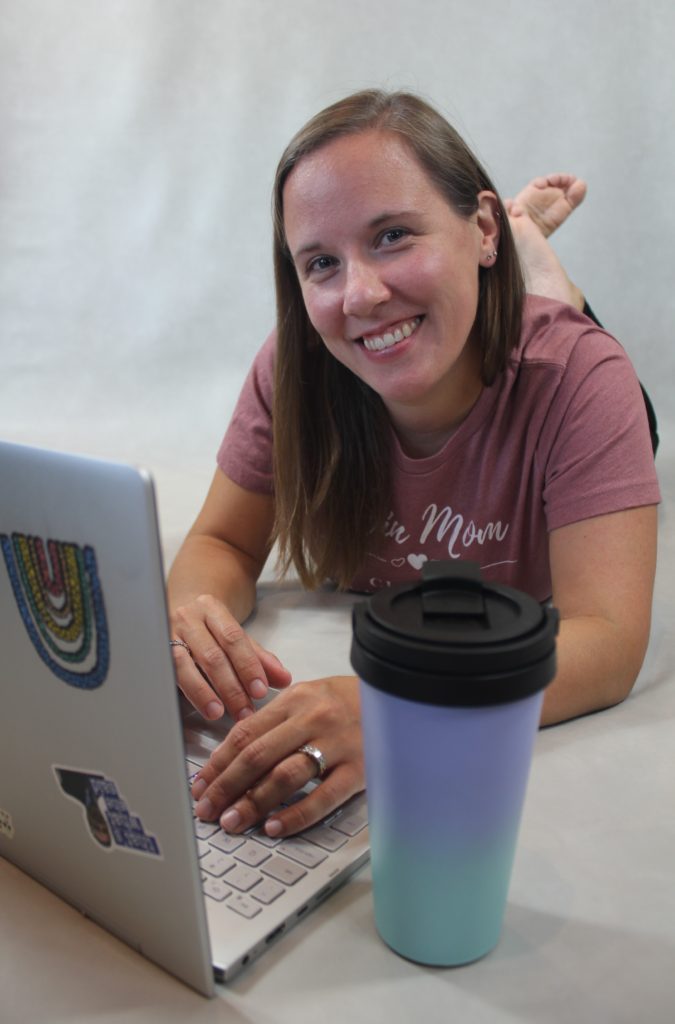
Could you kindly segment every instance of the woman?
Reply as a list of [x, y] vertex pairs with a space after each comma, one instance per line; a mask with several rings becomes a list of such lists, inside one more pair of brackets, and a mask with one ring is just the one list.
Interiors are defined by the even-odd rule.
[[[256, 359], [219, 455], [219, 465], [204, 506], [174, 564], [168, 583], [177, 672], [181, 689], [206, 718], [219, 718], [225, 707], [238, 723], [201, 772], [193, 788], [198, 814], [236, 833], [264, 817], [268, 835], [283, 836], [308, 826], [364, 786], [357, 681], [349, 676], [296, 684], [253, 715], [252, 700], [289, 685], [290, 676], [273, 655], [254, 643], [239, 626], [255, 605], [255, 585], [273, 541], [278, 541], [282, 570], [292, 565], [310, 588], [330, 577], [341, 586], [367, 591], [412, 577], [426, 558], [471, 558], [481, 563], [484, 576], [512, 584], [556, 605], [561, 615], [557, 677], [545, 693], [543, 725], [616, 704], [628, 694], [640, 669], [648, 640], [655, 560], [658, 490], [640, 387], [621, 347], [575, 309], [584, 299], [570, 284], [525, 207], [532, 190], [507, 212], [484, 171], [458, 135], [434, 110], [412, 95], [365, 92], [347, 98], [317, 115], [291, 142], [280, 162], [275, 183], [275, 250], [278, 326]], [[323, 780], [308, 797], [269, 814], [318, 770]], [[526, 296], [513, 234], [527, 257], [529, 287], [564, 301]], [[573, 204], [578, 187], [553, 189]]]

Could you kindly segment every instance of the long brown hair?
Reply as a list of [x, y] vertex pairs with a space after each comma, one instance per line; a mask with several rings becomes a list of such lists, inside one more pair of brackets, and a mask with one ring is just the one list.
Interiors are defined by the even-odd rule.
[[[273, 422], [276, 522], [280, 570], [285, 573], [293, 565], [304, 585], [313, 588], [330, 578], [346, 589], [365, 558], [371, 535], [383, 524], [390, 498], [390, 460], [391, 428], [388, 415], [380, 397], [328, 352], [307, 316], [294, 264], [288, 250], [283, 221], [283, 189], [289, 175], [301, 159], [340, 137], [376, 128], [398, 134], [410, 148], [435, 185], [458, 214], [469, 217], [477, 210], [479, 191], [496, 191], [485, 171], [460, 136], [438, 112], [419, 97], [407, 93], [367, 90], [349, 96], [318, 113], [291, 140], [279, 162], [274, 185], [274, 258], [277, 311], [277, 346]], [[481, 377], [488, 387], [505, 367], [508, 354], [520, 336], [524, 285], [505, 209], [498, 200], [501, 220], [499, 258], [491, 268], [479, 268], [479, 299], [473, 330], [482, 354]]]

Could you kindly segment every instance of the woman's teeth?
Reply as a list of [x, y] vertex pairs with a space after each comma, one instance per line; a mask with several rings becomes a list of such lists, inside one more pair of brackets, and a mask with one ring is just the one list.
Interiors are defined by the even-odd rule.
[[365, 348], [370, 351], [379, 351], [383, 349], [391, 347], [404, 339], [411, 336], [421, 322], [422, 317], [416, 317], [411, 320], [407, 321], [396, 327], [393, 331], [384, 333], [382, 336], [375, 336], [363, 337], [363, 343]]

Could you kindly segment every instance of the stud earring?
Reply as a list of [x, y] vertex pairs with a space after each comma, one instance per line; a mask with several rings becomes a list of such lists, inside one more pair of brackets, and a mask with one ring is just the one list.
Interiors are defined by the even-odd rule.
[[486, 255], [486, 259], [488, 262], [497, 257], [498, 253], [495, 249], [493, 252]]

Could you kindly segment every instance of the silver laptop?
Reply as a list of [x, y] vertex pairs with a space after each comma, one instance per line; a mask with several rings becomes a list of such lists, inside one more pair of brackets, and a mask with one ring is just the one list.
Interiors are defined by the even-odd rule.
[[257, 830], [236, 837], [194, 819], [187, 781], [219, 741], [219, 731], [191, 713], [183, 725], [170, 648], [154, 490], [148, 474], [131, 466], [0, 442], [0, 854], [155, 962], [206, 995], [214, 994], [214, 981], [227, 981], [351, 875], [369, 857], [364, 797], [355, 798], [320, 825], [299, 837], [274, 842]]

